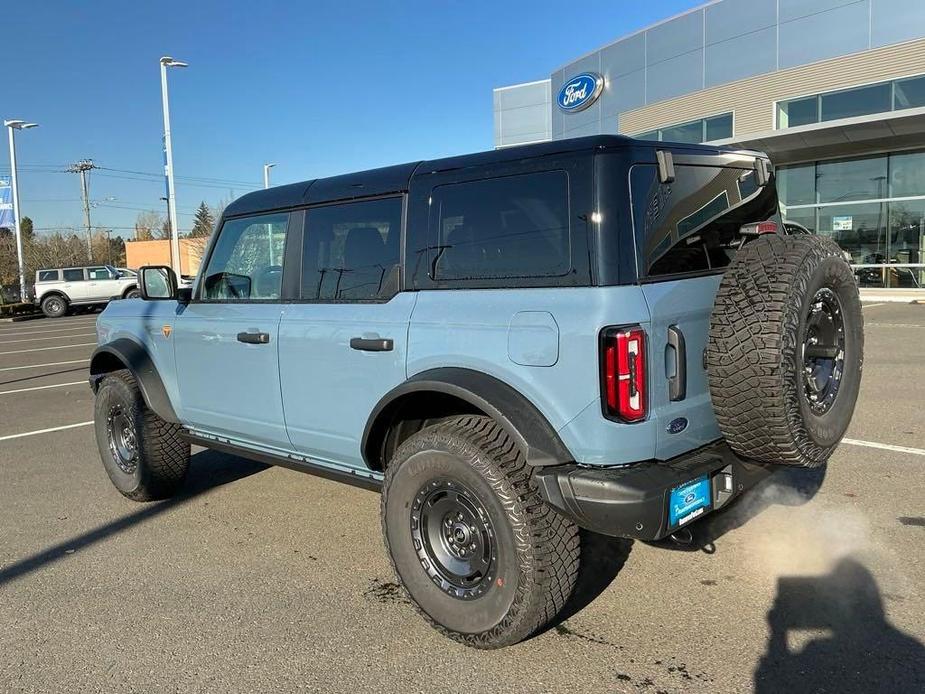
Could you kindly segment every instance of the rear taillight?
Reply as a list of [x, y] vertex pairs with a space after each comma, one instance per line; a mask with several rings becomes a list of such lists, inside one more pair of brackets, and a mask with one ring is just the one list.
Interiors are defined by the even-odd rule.
[[629, 422], [642, 421], [646, 416], [646, 355], [645, 351], [646, 335], [644, 330], [638, 327], [608, 328], [602, 333], [602, 383], [605, 414]]

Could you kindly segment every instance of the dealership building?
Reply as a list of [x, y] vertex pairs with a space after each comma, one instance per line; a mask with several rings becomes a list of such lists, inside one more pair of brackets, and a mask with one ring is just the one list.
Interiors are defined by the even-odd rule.
[[716, 0], [614, 41], [564, 65], [545, 79], [494, 89], [494, 143], [498, 147], [606, 133], [618, 133], [651, 140], [712, 144], [767, 151], [777, 168], [777, 180], [784, 217], [814, 233], [830, 236], [850, 255], [860, 286], [915, 290], [925, 286], [925, 0]]

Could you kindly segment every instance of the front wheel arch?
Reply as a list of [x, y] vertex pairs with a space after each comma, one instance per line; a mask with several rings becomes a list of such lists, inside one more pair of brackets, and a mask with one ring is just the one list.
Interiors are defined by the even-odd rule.
[[90, 370], [90, 386], [96, 392], [100, 381], [104, 375], [123, 369], [128, 370], [135, 381], [147, 406], [159, 417], [166, 422], [180, 423], [159, 373], [150, 356], [143, 346], [127, 338], [119, 338], [96, 349], [91, 357]]

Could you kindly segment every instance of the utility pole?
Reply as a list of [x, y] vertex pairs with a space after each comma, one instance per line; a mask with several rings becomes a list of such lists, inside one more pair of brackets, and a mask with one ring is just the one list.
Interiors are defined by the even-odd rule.
[[267, 163], [263, 165], [264, 189], [270, 188], [270, 169], [277, 165], [274, 163]]
[[89, 186], [87, 178], [88, 172], [98, 167], [90, 159], [85, 159], [77, 162], [67, 169], [68, 172], [80, 174], [82, 201], [83, 201], [85, 224], [87, 236], [88, 258], [89, 262], [93, 263], [92, 252], [92, 231], [90, 213]]

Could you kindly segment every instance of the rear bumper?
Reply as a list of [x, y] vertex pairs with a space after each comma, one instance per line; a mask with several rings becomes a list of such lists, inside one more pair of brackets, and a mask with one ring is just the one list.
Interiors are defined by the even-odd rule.
[[[589, 468], [572, 464], [538, 469], [536, 475], [540, 492], [548, 504], [583, 528], [606, 535], [644, 540], [658, 540], [712, 511], [719, 509], [772, 472], [769, 466], [743, 460], [734, 454], [725, 442], [721, 441], [666, 461], [652, 461], [619, 468]], [[710, 505], [683, 517], [672, 525], [669, 521], [669, 501], [672, 490], [704, 476], [710, 481]]]

